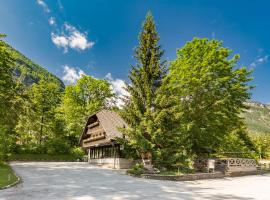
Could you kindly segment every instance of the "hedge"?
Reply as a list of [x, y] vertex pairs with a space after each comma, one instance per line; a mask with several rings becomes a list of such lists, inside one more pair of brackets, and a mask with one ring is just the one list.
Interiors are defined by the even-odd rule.
[[79, 158], [74, 155], [68, 154], [51, 155], [47, 154], [13, 154], [9, 157], [9, 161], [77, 161], [78, 159]]

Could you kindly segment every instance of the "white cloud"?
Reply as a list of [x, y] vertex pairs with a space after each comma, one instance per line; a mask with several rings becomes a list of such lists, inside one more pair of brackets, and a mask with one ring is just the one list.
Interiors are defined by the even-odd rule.
[[68, 50], [69, 41], [68, 37], [67, 37], [63, 35], [62, 36], [54, 34], [53, 32], [51, 35], [52, 42], [58, 47], [61, 48], [61, 47], [64, 48], [64, 52], [65, 54]]
[[84, 50], [90, 48], [91, 48], [94, 46], [95, 42], [91, 41], [88, 41], [87, 37], [87, 33], [83, 33], [79, 31], [73, 26], [69, 24], [65, 23], [63, 26], [63, 30], [61, 34], [52, 33], [51, 36], [51, 38], [53, 42], [56, 46], [60, 48], [62, 47], [64, 50], [64, 52], [68, 52], [68, 48], [74, 49], [80, 51], [80, 50]]
[[50, 11], [50, 10], [46, 3], [42, 0], [38, 0], [36, 1], [38, 5], [39, 5], [43, 8], [45, 12], [49, 13]]
[[54, 17], [50, 17], [48, 21], [50, 25], [55, 25], [56, 23], [56, 21]]
[[91, 41], [89, 43], [87, 40], [86, 35], [77, 31], [74, 31], [69, 38], [70, 44], [69, 42], [70, 48], [81, 50], [86, 50], [84, 49], [92, 48], [95, 43]]
[[126, 96], [129, 96], [129, 93], [125, 90], [126, 86], [125, 82], [121, 79], [113, 79], [112, 75], [110, 74], [112, 73], [106, 73], [108, 74], [104, 77], [108, 80], [111, 85], [112, 90], [113, 90], [116, 95], [116, 104], [119, 108], [120, 107], [124, 105], [124, 103], [122, 99], [123, 98]]
[[250, 68], [251, 67], [253, 68], [257, 66], [268, 62], [268, 57], [270, 56], [266, 55], [262, 57], [259, 57], [254, 61], [250, 64]]
[[85, 75], [84, 71], [78, 68], [78, 69], [71, 67], [67, 65], [65, 65], [63, 66], [64, 70], [63, 69], [64, 76], [61, 78], [65, 81], [70, 84], [73, 84], [84, 75]]

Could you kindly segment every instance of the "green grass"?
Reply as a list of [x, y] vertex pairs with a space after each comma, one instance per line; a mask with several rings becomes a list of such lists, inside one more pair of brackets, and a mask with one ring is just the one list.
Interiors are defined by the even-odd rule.
[[39, 154], [12, 154], [9, 159], [11, 161], [75, 161], [78, 159], [73, 155], [67, 154], [63, 155], [59, 154], [59, 155]]
[[4, 163], [1, 163], [0, 161], [0, 189], [6, 186], [16, 182], [18, 179], [18, 178], [14, 173], [10, 166], [8, 164]]

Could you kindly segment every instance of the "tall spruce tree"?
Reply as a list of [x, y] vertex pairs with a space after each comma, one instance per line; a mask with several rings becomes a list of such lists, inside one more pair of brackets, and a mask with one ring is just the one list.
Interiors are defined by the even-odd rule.
[[123, 109], [122, 115], [129, 125], [129, 128], [122, 131], [128, 138], [129, 144], [134, 147], [142, 158], [147, 158], [150, 162], [150, 167], [154, 149], [158, 145], [155, 140], [155, 126], [154, 113], [157, 106], [156, 103], [156, 97], [157, 91], [161, 85], [162, 80], [166, 73], [165, 63], [160, 60], [164, 52], [158, 43], [160, 39], [158, 35], [153, 17], [149, 11], [142, 26], [142, 30], [139, 35], [139, 45], [136, 47], [134, 56], [137, 62], [131, 69], [129, 77], [131, 82], [132, 83], [126, 87], [130, 95], [127, 99], [126, 104]]

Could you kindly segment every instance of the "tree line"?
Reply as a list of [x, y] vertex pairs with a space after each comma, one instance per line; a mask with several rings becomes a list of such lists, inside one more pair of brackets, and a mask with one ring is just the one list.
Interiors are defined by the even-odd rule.
[[69, 85], [65, 87], [64, 92], [61, 85], [55, 82], [50, 81], [46, 77], [42, 77], [38, 82], [28, 86], [24, 85], [19, 78], [14, 78], [14, 72], [16, 61], [8, 45], [2, 39], [5, 35], [1, 35], [0, 46], [0, 101], [1, 105], [0, 112], [0, 158], [7, 160], [10, 154], [68, 154], [80, 151], [78, 147], [78, 141], [87, 117], [91, 114], [96, 112], [105, 107], [109, 107], [107, 99], [112, 98], [114, 95], [107, 80], [101, 80], [88, 76], [84, 76], [74, 85]]
[[164, 51], [159, 43], [160, 38], [157, 32], [155, 23], [152, 14], [148, 13], [142, 25], [142, 29], [139, 35], [139, 43], [134, 52], [135, 65], [131, 66], [128, 83], [126, 89], [129, 94], [123, 98], [124, 106], [118, 109], [111, 101], [115, 96], [108, 81], [85, 75], [73, 85], [67, 85], [63, 92], [58, 84], [46, 81], [46, 77], [29, 87], [24, 86], [20, 81], [13, 78], [14, 59], [7, 49], [4, 41], [0, 40], [0, 146], [1, 158], [7, 158], [8, 153], [36, 153], [63, 154], [75, 151], [78, 144], [78, 139], [88, 116], [103, 108], [116, 109], [129, 125], [126, 129], [120, 129], [126, 137], [119, 140], [133, 157], [148, 158], [155, 166], [170, 168], [180, 163], [187, 165], [195, 158], [199, 156], [206, 156], [221, 155], [225, 152], [245, 152], [247, 156], [257, 155], [258, 147], [247, 133], [244, 121], [240, 116], [241, 112], [248, 107], [244, 104], [250, 97], [250, 89], [251, 71], [244, 67], [240, 67], [237, 63], [240, 58], [238, 54], [232, 56], [231, 49], [224, 47], [222, 42], [215, 39], [195, 38], [177, 50], [176, 59], [172, 61], [163, 60]]

